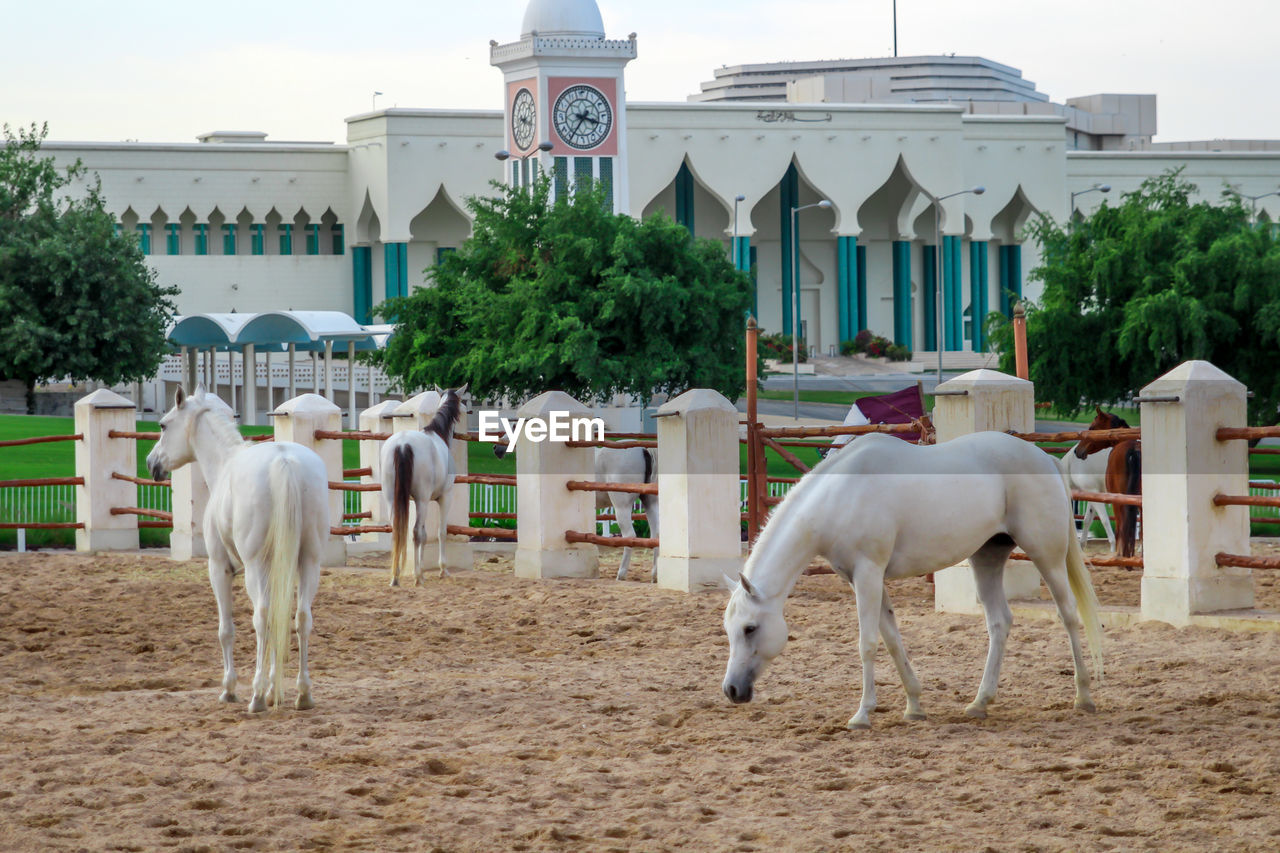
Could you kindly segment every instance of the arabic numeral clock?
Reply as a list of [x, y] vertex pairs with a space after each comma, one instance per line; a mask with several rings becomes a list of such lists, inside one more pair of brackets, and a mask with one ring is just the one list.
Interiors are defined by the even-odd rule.
[[597, 147], [609, 136], [613, 121], [613, 111], [607, 99], [600, 91], [589, 85], [579, 84], [566, 88], [555, 101], [552, 118], [557, 133], [568, 146], [580, 150], [587, 150]]
[[511, 120], [512, 137], [517, 147], [522, 150], [527, 150], [532, 144], [536, 128], [536, 107], [530, 90], [521, 88], [512, 101]]

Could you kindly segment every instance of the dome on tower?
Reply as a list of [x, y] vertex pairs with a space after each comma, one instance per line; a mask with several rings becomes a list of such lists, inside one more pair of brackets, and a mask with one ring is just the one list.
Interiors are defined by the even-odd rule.
[[604, 38], [604, 30], [602, 18], [595, 0], [530, 0], [525, 12], [522, 29], [522, 38], [528, 37], [535, 32], [540, 36]]

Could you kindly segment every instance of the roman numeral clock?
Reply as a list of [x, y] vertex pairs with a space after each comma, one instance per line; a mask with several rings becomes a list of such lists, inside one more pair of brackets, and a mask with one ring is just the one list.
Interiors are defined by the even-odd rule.
[[572, 148], [584, 151], [596, 148], [608, 137], [614, 122], [613, 110], [606, 96], [595, 87], [585, 84], [575, 84], [565, 89], [557, 98], [554, 104], [551, 118], [557, 134], [564, 143]]

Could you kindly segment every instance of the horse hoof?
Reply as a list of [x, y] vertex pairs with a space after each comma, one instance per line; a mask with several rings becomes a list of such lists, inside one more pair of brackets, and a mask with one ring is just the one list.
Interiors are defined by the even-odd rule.
[[263, 697], [254, 697], [247, 708], [250, 713], [260, 713], [266, 711], [267, 707], [267, 703]]
[[234, 692], [228, 691], [223, 691], [218, 700], [225, 703], [234, 703], [238, 701]]
[[1097, 709], [1095, 703], [1091, 700], [1085, 700], [1077, 699], [1075, 703], [1075, 709], [1089, 713], [1096, 713]]
[[389, 586], [393, 588], [401, 586], [400, 585], [398, 581], [394, 579], [390, 582]]
[[314, 708], [314, 702], [309, 695], [297, 695], [295, 702], [295, 709], [300, 710], [308, 710]]
[[904, 714], [904, 720], [909, 721], [923, 721], [927, 719], [926, 715], [922, 712], [908, 712]]
[[975, 719], [987, 719], [987, 713], [985, 708], [972, 703], [971, 705], [967, 706], [964, 713], [968, 716]]
[[857, 716], [849, 720], [846, 727], [850, 730], [870, 730], [871, 726], [869, 721], [860, 719]]
[[616, 579], [618, 581], [626, 581], [626, 574], [621, 572], [617, 574]]

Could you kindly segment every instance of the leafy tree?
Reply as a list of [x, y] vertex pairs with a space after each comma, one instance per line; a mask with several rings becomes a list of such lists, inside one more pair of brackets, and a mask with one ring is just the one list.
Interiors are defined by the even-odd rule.
[[709, 387], [735, 398], [744, 388], [744, 317], [751, 304], [750, 281], [730, 265], [720, 243], [692, 239], [687, 230], [662, 214], [640, 221], [610, 212], [603, 195], [580, 188], [571, 198], [549, 203], [549, 182], [545, 179], [530, 189], [501, 188], [497, 198], [473, 198], [467, 203], [474, 216], [473, 235], [430, 273], [431, 285], [378, 307], [383, 316], [395, 317], [399, 327], [382, 356], [386, 369], [407, 388], [468, 383], [477, 397], [522, 399], [555, 388], [590, 403], [620, 393], [646, 399], [655, 392], [677, 393], [692, 387]]
[[[1030, 233], [1040, 246], [1042, 263], [1028, 275], [1045, 283], [1040, 303], [1027, 305], [1028, 366], [1040, 397], [1053, 400], [1062, 411], [1074, 411], [1122, 400], [1185, 360], [1208, 360], [1246, 385], [1256, 394], [1249, 402], [1251, 421], [1274, 421], [1280, 399], [1280, 372], [1274, 368], [1274, 353], [1280, 342], [1280, 244], [1272, 229], [1254, 227], [1238, 195], [1226, 191], [1221, 205], [1189, 201], [1196, 187], [1182, 178], [1179, 169], [1145, 181], [1139, 190], [1124, 195], [1118, 207], [1103, 206], [1089, 218], [1065, 229], [1044, 216], [1030, 226]], [[1011, 324], [1001, 315], [991, 316], [992, 339], [1002, 353], [1001, 368], [1012, 373], [1014, 354]]]
[[19, 128], [16, 135], [4, 125], [4, 143], [0, 148], [0, 341], [0, 379], [19, 379], [26, 385], [28, 412], [35, 412], [35, 385], [52, 380], [96, 380], [111, 384], [141, 380], [154, 375], [167, 348], [165, 333], [175, 309], [169, 298], [179, 290], [159, 286], [134, 238], [116, 234], [114, 218], [107, 212], [96, 179], [77, 197], [59, 196], [60, 191], [86, 171], [79, 162], [60, 170], [52, 159], [38, 156], [48, 127]]

